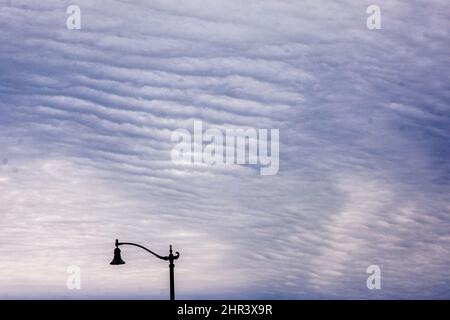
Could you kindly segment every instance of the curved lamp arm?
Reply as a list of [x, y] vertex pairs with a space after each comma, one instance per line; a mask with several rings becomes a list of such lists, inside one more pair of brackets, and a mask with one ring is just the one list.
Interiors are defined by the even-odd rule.
[[174, 260], [178, 259], [180, 255], [179, 252], [176, 252], [176, 255], [173, 255], [172, 252], [172, 246], [170, 246], [170, 252], [169, 256], [164, 257], [157, 254], [145, 247], [141, 245], [133, 243], [125, 242], [118, 242], [118, 239], [116, 239], [115, 246], [117, 247], [121, 245], [130, 245], [138, 247], [150, 253], [160, 259], [165, 260]]
[[121, 245], [130, 245], [139, 247], [152, 254], [160, 259], [165, 260], [167, 260], [166, 257], [163, 257], [146, 248], [145, 247], [138, 244], [125, 242], [118, 242], [117, 238], [115, 243], [116, 247], [120, 246]]

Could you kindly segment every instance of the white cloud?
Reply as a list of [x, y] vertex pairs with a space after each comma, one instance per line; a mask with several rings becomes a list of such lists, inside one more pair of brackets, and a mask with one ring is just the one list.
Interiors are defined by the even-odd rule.
[[[167, 298], [167, 265], [131, 248], [122, 248], [127, 264], [119, 269], [108, 266], [115, 238], [141, 243], [164, 255], [170, 242], [182, 254], [176, 265], [178, 298], [253, 298], [445, 298], [449, 296], [448, 177], [448, 48], [447, 4], [434, 0], [425, 5], [414, 2], [382, 1], [383, 29], [370, 31], [366, 27], [366, 4], [355, 1], [245, 1], [217, 1], [210, 3], [195, 1], [115, 1], [106, 6], [78, 0], [82, 13], [82, 30], [67, 30], [65, 7], [56, 1], [6, 1], [0, 12], [0, 161], [0, 198], [0, 223], [2, 234], [0, 272], [0, 297], [138, 297]], [[261, 177], [255, 168], [235, 166], [231, 168], [177, 165], [170, 161], [171, 131], [178, 128], [192, 129], [193, 120], [201, 120], [209, 127], [280, 128], [280, 172], [274, 177]], [[82, 269], [82, 290], [76, 293], [66, 289], [66, 267], [78, 264]], [[377, 292], [366, 290], [366, 266], [380, 264], [383, 289]]]

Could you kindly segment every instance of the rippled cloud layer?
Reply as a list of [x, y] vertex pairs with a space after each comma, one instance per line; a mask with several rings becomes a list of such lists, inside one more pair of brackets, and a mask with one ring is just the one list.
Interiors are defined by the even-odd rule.
[[[167, 298], [168, 281], [167, 265], [134, 248], [123, 248], [124, 267], [109, 266], [115, 238], [146, 245], [163, 255], [171, 244], [182, 254], [176, 265], [177, 298], [450, 298], [450, 201], [449, 164], [450, 112], [448, 43], [450, 5], [444, 1], [380, 1], [382, 29], [368, 30], [366, 8], [373, 3], [362, 1], [110, 1], [106, 4], [81, 0], [74, 3], [81, 8], [81, 30], [66, 29], [68, 1], [0, 1], [0, 205], [0, 298]], [[277, 128], [280, 133], [279, 174], [262, 177], [254, 166], [213, 166], [181, 165], [171, 161], [171, 133], [178, 128], [191, 130], [195, 121], [201, 121], [206, 128]], [[382, 290], [368, 290], [366, 285], [368, 265], [381, 267]], [[81, 290], [67, 290], [68, 265], [81, 267]]]

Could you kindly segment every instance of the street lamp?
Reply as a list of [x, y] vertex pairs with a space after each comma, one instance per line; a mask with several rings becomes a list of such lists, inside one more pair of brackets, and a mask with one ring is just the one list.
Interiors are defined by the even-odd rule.
[[170, 283], [170, 300], [175, 300], [174, 276], [174, 260], [178, 259], [180, 255], [177, 251], [174, 256], [172, 250], [172, 245], [170, 245], [169, 254], [168, 256], [161, 256], [142, 246], [134, 243], [120, 242], [116, 238], [114, 253], [114, 257], [110, 264], [113, 265], [120, 265], [125, 264], [121, 257], [121, 251], [119, 248], [120, 245], [129, 245], [136, 246], [143, 249], [148, 252], [160, 259], [164, 260], [169, 261]]

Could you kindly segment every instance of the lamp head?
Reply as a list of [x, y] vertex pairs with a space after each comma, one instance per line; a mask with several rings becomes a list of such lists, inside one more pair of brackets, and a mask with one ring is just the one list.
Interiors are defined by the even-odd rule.
[[110, 263], [110, 265], [120, 265], [125, 264], [121, 257], [121, 251], [117, 246], [114, 250], [114, 255], [113, 259]]

